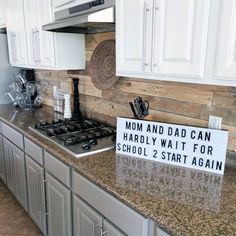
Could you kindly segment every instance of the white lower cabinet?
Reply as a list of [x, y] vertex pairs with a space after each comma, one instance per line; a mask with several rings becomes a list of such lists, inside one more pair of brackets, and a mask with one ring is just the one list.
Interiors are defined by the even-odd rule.
[[46, 219], [45, 198], [44, 177], [44, 168], [42, 167], [30, 158], [30, 157], [26, 156], [26, 168], [27, 176], [28, 198], [28, 210], [29, 214], [34, 221], [38, 226], [42, 232], [46, 235]]
[[109, 236], [125, 236], [125, 234], [123, 233], [117, 228], [107, 221], [104, 217], [78, 197], [74, 195], [73, 198], [73, 208], [74, 230], [74, 235], [79, 236], [100, 236], [104, 235]]
[[86, 235], [100, 236], [101, 234], [100, 233], [102, 228], [102, 224], [103, 216], [98, 213], [82, 201], [82, 200], [75, 196], [73, 196], [73, 213], [74, 225], [74, 235], [79, 236], [88, 236]]
[[[110, 230], [106, 233], [110, 232], [110, 236], [116, 235], [117, 231], [121, 234], [117, 235], [139, 236], [149, 236], [148, 230], [149, 224], [149, 219], [142, 216], [103, 190], [79, 174], [74, 171], [72, 173], [72, 189], [73, 193], [77, 195], [82, 199], [83, 199], [92, 207], [97, 211], [104, 217], [111, 222], [117, 227], [115, 231]], [[109, 234], [105, 234], [106, 230], [105, 231], [103, 227], [101, 234], [108, 236]], [[81, 236], [88, 236], [86, 235], [78, 235]], [[122, 231], [119, 232], [118, 228]]]
[[4, 157], [3, 148], [3, 139], [1, 134], [0, 137], [0, 179], [2, 179], [2, 180], [6, 185], [6, 180], [5, 165]]
[[52, 176], [50, 174], [46, 173], [46, 199], [48, 215], [48, 236], [70, 236], [72, 235], [72, 231], [71, 220], [72, 222], [71, 213], [71, 191], [62, 184]]
[[[30, 216], [38, 226], [44, 235], [51, 236], [152, 236], [168, 236], [168, 234], [158, 228], [155, 224], [109, 194], [105, 191], [76, 172], [60, 160], [45, 151], [40, 147], [25, 137], [23, 142], [23, 135], [4, 123], [1, 136], [0, 133], [0, 178], [4, 179], [7, 186], [24, 208], [28, 211]], [[25, 147], [25, 154], [19, 147]], [[71, 174], [72, 176], [72, 188], [71, 185]], [[12, 142], [16, 143], [17, 147]]]
[[7, 185], [10, 191], [15, 195], [16, 191], [16, 187], [15, 178], [13, 171], [14, 167], [14, 162], [12, 154], [12, 146], [10, 142], [4, 138], [3, 139], [3, 144], [4, 158], [5, 162], [6, 178]]
[[6, 174], [7, 186], [24, 208], [26, 211], [27, 209], [27, 201], [26, 182], [25, 163], [23, 150], [22, 151], [13, 144], [7, 140], [8, 139], [3, 138], [3, 144], [4, 154], [5, 164]]

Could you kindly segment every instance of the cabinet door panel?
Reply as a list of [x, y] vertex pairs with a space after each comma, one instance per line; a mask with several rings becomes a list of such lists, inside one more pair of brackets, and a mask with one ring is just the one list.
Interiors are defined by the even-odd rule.
[[32, 218], [34, 221], [39, 227], [44, 234], [46, 234], [46, 225], [45, 204], [45, 192], [43, 180], [44, 168], [39, 165], [28, 157], [26, 155], [26, 167], [27, 175], [28, 193], [29, 213]]
[[6, 21], [8, 36], [8, 42], [10, 58], [11, 65], [18, 66], [23, 66], [27, 65], [28, 61], [27, 56], [27, 47], [25, 31], [25, 23], [24, 16], [23, 1], [21, 0], [7, 0], [6, 4], [7, 10], [7, 14]]
[[229, 78], [230, 79], [235, 79], [236, 77], [236, 0], [222, 0], [220, 10], [221, 8], [221, 20], [219, 26], [219, 36], [217, 50], [217, 63], [216, 76], [225, 79]]
[[21, 204], [24, 208], [26, 211], [27, 209], [27, 200], [26, 185], [26, 181], [25, 166], [24, 153], [19, 149], [12, 144], [13, 156], [14, 164], [13, 169], [14, 167], [16, 186], [16, 197]]
[[37, 25], [38, 30], [37, 30], [36, 34], [37, 54], [40, 64], [41, 67], [51, 67], [51, 68], [55, 66], [55, 54], [54, 37], [54, 33], [52, 32], [43, 31], [42, 29], [42, 25], [46, 24], [52, 21], [53, 21], [52, 5], [51, 1], [45, 0], [37, 0], [38, 18], [38, 27]]
[[28, 13], [26, 15], [25, 13], [25, 18], [26, 32], [28, 49], [29, 65], [36, 66], [34, 65], [38, 63], [36, 55], [37, 46], [36, 41], [36, 26], [38, 25], [37, 18], [38, 11], [39, 9], [37, 7], [36, 1], [28, 0], [24, 0], [24, 11]]
[[47, 186], [46, 190], [48, 215], [48, 235], [51, 236], [71, 236], [72, 232], [71, 227], [71, 193], [69, 189], [68, 189], [53, 177], [50, 174], [46, 173]]
[[5, 1], [7, 0], [0, 0], [0, 25], [4, 25], [5, 23], [5, 9], [6, 11], [5, 6]]
[[15, 195], [16, 193], [16, 189], [15, 174], [13, 166], [14, 165], [13, 160], [13, 156], [11, 143], [7, 140], [4, 137], [3, 139], [3, 145], [4, 153], [5, 165], [6, 175], [7, 185], [10, 191]]
[[137, 72], [148, 71], [148, 67], [150, 69], [151, 59], [150, 55], [151, 37], [151, 28], [152, 6], [152, 1], [138, 0], [121, 0], [116, 2], [116, 36], [117, 67], [117, 73], [124, 71], [127, 72]]
[[181, 76], [204, 77], [206, 53], [207, 34], [210, 10], [210, 0], [154, 0], [154, 14], [153, 21], [154, 26], [153, 49], [153, 72], [161, 74]]
[[20, 65], [26, 65], [28, 64], [27, 55], [27, 47], [25, 31], [25, 23], [24, 16], [23, 1], [21, 0], [14, 1], [15, 12], [14, 10], [15, 20], [17, 25], [16, 30], [16, 47], [16, 63]]
[[96, 236], [100, 236], [100, 230], [102, 227], [102, 216], [77, 197], [73, 195], [73, 205], [74, 225], [74, 231], [75, 235], [80, 236], [89, 236], [87, 235]]
[[103, 225], [103, 229], [105, 233], [106, 231], [106, 234], [104, 235], [109, 236], [125, 236], [127, 235], [123, 233], [117, 228], [106, 220], [104, 220]]
[[12, 15], [14, 15], [14, 1], [12, 0], [7, 0], [6, 5], [6, 17], [7, 35], [8, 42], [9, 60], [11, 65], [13, 65], [16, 63], [14, 43], [14, 36], [16, 28], [16, 23], [15, 19], [13, 19]]
[[0, 135], [0, 178], [2, 179], [5, 184], [6, 184], [6, 180], [5, 165], [4, 157], [3, 148], [3, 142], [2, 135]]

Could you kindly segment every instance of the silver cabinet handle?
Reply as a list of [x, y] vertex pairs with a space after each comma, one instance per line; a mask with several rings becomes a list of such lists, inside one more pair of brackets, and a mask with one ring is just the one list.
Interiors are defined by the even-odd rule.
[[99, 222], [98, 224], [95, 224], [94, 220], [92, 223], [93, 227], [93, 235], [95, 235], [95, 230], [97, 227], [101, 227], [100, 226]]
[[12, 55], [12, 59], [14, 63], [15, 61], [15, 51], [14, 47], [15, 49], [14, 44], [14, 36], [12, 33], [10, 36], [11, 43]]
[[104, 231], [103, 230], [101, 227], [100, 231], [101, 235], [102, 236], [108, 233], [108, 230]]
[[17, 61], [16, 50], [16, 35], [14, 32], [11, 36], [12, 46], [12, 53], [13, 61], [16, 62]]
[[146, 34], [147, 28], [146, 30], [147, 26], [147, 13], [151, 11], [150, 10], [147, 6], [147, 2], [145, 0], [144, 4], [143, 15], [143, 51], [142, 58], [143, 56], [142, 61], [142, 68], [143, 66], [142, 70], [144, 71], [146, 66], [150, 65], [146, 62]]
[[18, 57], [17, 48], [18, 50], [17, 43], [17, 36], [15, 32], [13, 36], [14, 40], [14, 45], [15, 59], [16, 63], [18, 61]]
[[36, 32], [36, 43], [37, 57], [37, 62], [41, 62], [41, 58], [40, 47], [40, 36], [39, 31], [36, 27], [35, 34]]
[[32, 43], [33, 49], [32, 47], [33, 51], [33, 56], [34, 62], [37, 62], [36, 53], [36, 45], [35, 32], [36, 34], [35, 29], [32, 29]]
[[154, 69], [158, 67], [158, 63], [156, 61], [155, 63], [155, 58], [154, 56], [156, 52], [156, 45], [155, 32], [157, 21], [157, 13], [158, 15], [157, 10], [158, 12], [159, 8], [157, 5], [157, 0], [154, 0], [154, 7], [153, 5], [154, 10], [153, 15], [154, 13], [153, 18], [153, 27], [154, 31], [153, 36], [153, 42], [152, 46], [153, 50], [154, 54], [153, 52], [152, 60], [154, 63], [152, 67], [152, 71], [153, 73]]
[[14, 168], [13, 166], [14, 162], [13, 164], [14, 160], [12, 160], [13, 156], [13, 150], [9, 150], [9, 155], [10, 165], [11, 177], [14, 178], [15, 178], [14, 173], [13, 175], [14, 172]]
[[13, 175], [12, 169], [11, 156], [10, 149], [8, 148], [7, 147], [8, 156], [9, 170], [9, 177], [11, 177], [12, 179]]
[[38, 177], [38, 173], [36, 172], [35, 178], [36, 192], [36, 198], [38, 210], [40, 210], [40, 206], [39, 195], [39, 184]]

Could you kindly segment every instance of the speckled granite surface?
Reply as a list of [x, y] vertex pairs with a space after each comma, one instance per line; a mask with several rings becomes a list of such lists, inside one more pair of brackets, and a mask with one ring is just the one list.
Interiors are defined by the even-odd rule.
[[[123, 156], [116, 156], [114, 150], [109, 151], [93, 155], [79, 159], [75, 158], [63, 150], [28, 130], [28, 126], [40, 121], [51, 120], [53, 116], [52, 110], [45, 106], [41, 109], [35, 112], [25, 112], [14, 110], [13, 106], [0, 106], [0, 116], [2, 120], [20, 131], [33, 141], [71, 166], [87, 178], [120, 200], [146, 217], [151, 218], [160, 227], [172, 235], [236, 235], [236, 169], [232, 167], [227, 166], [223, 177], [211, 174], [173, 166], [169, 166], [144, 160]], [[232, 162], [232, 154], [228, 154], [231, 164]]]

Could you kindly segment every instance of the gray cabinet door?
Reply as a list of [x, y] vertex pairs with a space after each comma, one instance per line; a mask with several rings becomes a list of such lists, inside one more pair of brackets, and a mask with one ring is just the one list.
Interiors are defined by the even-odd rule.
[[7, 139], [3, 138], [3, 144], [4, 156], [6, 175], [7, 185], [10, 190], [15, 196], [24, 208], [27, 210], [27, 202], [26, 183], [25, 166], [24, 153], [10, 142]]
[[100, 236], [101, 234], [103, 217], [84, 202], [82, 200], [75, 196], [73, 196], [73, 209], [74, 229], [74, 235], [79, 236]]
[[27, 155], [26, 157], [26, 170], [27, 176], [28, 198], [28, 207], [29, 213], [31, 217], [38, 226], [43, 233], [46, 234], [46, 220], [45, 199], [45, 191], [43, 178], [44, 176], [44, 169], [29, 157]]
[[27, 205], [27, 201], [26, 182], [25, 163], [24, 157], [24, 153], [18, 148], [12, 144], [12, 149], [13, 165], [13, 169], [15, 178], [16, 188], [16, 197], [21, 204], [24, 208], [26, 210], [28, 209]]
[[13, 154], [12, 145], [7, 139], [3, 138], [3, 143], [4, 157], [5, 163], [6, 177], [7, 185], [10, 191], [15, 195], [16, 193], [16, 183], [15, 178], [14, 163]]
[[0, 135], [0, 177], [5, 184], [6, 184], [6, 180], [5, 165], [4, 157], [3, 148], [3, 142], [2, 135]]
[[103, 225], [103, 235], [108, 236], [126, 236], [126, 234], [122, 233], [119, 229], [110, 223], [106, 220], [104, 220]]
[[50, 174], [46, 173], [46, 197], [48, 216], [48, 236], [70, 236], [72, 235], [71, 216], [71, 191], [68, 189], [66, 187], [53, 177]]

